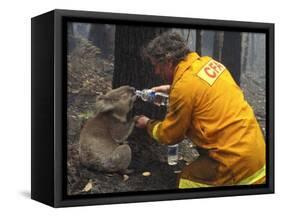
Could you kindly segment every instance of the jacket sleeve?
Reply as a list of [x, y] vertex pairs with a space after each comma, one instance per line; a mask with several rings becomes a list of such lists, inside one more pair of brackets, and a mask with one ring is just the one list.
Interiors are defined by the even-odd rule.
[[150, 120], [147, 126], [147, 130], [151, 137], [152, 137], [160, 143], [163, 144], [173, 144], [179, 142], [184, 138], [186, 133], [190, 126], [194, 102], [194, 96], [192, 88], [188, 83], [180, 82], [180, 84], [175, 85], [172, 89], [169, 96], [169, 105], [167, 113], [163, 121]]

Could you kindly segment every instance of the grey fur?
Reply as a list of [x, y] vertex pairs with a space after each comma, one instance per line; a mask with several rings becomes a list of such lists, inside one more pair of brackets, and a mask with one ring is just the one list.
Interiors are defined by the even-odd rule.
[[132, 108], [136, 97], [134, 93], [134, 88], [127, 86], [124, 86], [110, 91], [106, 94], [97, 98], [96, 109], [93, 117], [86, 122], [81, 132], [79, 144], [80, 144], [80, 160], [83, 165], [91, 169], [107, 172], [114, 172], [125, 171], [128, 167], [131, 161], [131, 150], [128, 144], [126, 144], [126, 140], [134, 128], [134, 119], [127, 120], [127, 115]]

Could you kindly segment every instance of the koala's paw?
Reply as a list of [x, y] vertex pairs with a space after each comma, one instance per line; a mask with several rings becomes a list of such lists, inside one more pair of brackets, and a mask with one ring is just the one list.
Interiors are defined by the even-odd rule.
[[110, 157], [104, 164], [104, 171], [111, 172], [119, 172], [127, 170], [128, 167], [131, 161], [131, 157], [132, 153], [131, 152], [131, 147], [130, 149], [129, 145], [123, 144], [121, 145], [120, 145], [111, 153]]

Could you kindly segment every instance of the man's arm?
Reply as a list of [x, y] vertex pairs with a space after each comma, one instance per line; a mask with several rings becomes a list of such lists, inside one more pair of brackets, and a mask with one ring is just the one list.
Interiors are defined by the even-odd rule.
[[[151, 120], [146, 120], [146, 127], [149, 134], [157, 141], [162, 144], [173, 144], [178, 142], [184, 139], [186, 133], [190, 126], [192, 113], [194, 104], [193, 91], [190, 87], [188, 83], [182, 83], [174, 87], [170, 94], [168, 111], [164, 120], [163, 121]], [[189, 90], [186, 89], [189, 88]]]
[[163, 85], [159, 86], [153, 87], [151, 88], [153, 91], [160, 92], [164, 93], [169, 94], [170, 90], [170, 85]]

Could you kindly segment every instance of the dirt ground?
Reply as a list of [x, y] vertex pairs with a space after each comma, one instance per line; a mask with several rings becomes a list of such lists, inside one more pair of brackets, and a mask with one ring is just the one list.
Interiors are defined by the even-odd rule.
[[[150, 161], [146, 159], [139, 159], [134, 153], [132, 158], [132, 162], [129, 168], [134, 170], [132, 174], [104, 173], [89, 170], [79, 166], [80, 165], [75, 165], [78, 159], [76, 159], [77, 155], [77, 147], [72, 145], [69, 152], [71, 155], [68, 161], [68, 169], [69, 167], [68, 176], [68, 194], [78, 194], [101, 193], [126, 192], [135, 191], [146, 191], [157, 190], [176, 189], [176, 178], [177, 174], [173, 172], [178, 170], [178, 166], [168, 166], [168, 164], [155, 161]], [[90, 181], [93, 187], [87, 191], [83, 190]], [[148, 176], [144, 176], [145, 172], [149, 172], [151, 174]]]

